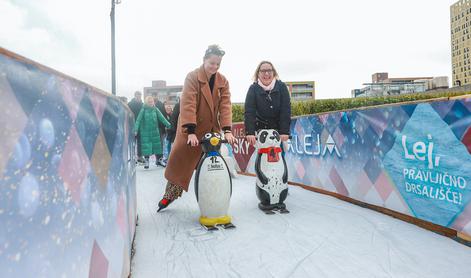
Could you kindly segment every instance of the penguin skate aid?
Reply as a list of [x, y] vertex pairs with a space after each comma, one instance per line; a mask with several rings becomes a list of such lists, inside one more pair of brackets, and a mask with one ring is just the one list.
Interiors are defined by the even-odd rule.
[[[220, 133], [206, 133], [199, 142], [202, 148], [203, 153], [196, 167], [195, 181], [195, 193], [200, 210], [200, 216], [199, 221], [202, 226], [209, 230], [215, 230], [217, 225], [225, 228], [232, 228], [236, 227], [231, 223], [231, 218], [228, 214], [228, 210], [232, 191], [232, 179], [226, 162], [220, 153], [221, 144], [228, 142], [222, 139]], [[183, 191], [182, 187], [168, 182], [164, 197], [159, 203], [159, 211], [165, 208], [176, 199], [181, 196]]]
[[223, 139], [219, 133], [212, 132], [206, 133], [200, 141], [202, 147], [203, 153], [196, 170], [195, 179], [195, 193], [200, 211], [200, 216], [199, 220], [200, 224], [209, 229], [213, 229], [217, 226], [221, 226], [225, 228], [231, 228], [235, 227], [231, 222], [231, 218], [228, 214], [229, 205], [232, 192], [232, 181], [230, 172], [226, 162], [220, 152], [221, 144], [228, 142]]
[[286, 162], [284, 156], [281, 154], [282, 150], [280, 146], [281, 142], [279, 133], [274, 129], [261, 129], [256, 132], [256, 147], [257, 155], [255, 163], [256, 181], [256, 192], [257, 196], [260, 201], [258, 207], [267, 214], [274, 214], [274, 211], [278, 211], [281, 213], [289, 213], [284, 202], [287, 196], [288, 190], [287, 179], [288, 181], [288, 174]]

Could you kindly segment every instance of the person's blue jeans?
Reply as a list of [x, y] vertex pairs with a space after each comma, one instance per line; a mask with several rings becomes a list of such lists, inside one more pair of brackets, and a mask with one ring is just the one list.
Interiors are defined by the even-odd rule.
[[170, 154], [172, 142], [170, 140], [166, 139], [166, 143], [167, 155], [167, 160]]

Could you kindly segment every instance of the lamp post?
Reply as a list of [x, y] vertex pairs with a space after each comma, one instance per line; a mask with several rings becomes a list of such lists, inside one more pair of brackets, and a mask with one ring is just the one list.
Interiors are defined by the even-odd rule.
[[111, 23], [111, 52], [112, 72], [112, 95], [116, 95], [116, 73], [115, 52], [115, 4], [120, 4], [122, 0], [111, 0], [111, 11], [110, 15]]

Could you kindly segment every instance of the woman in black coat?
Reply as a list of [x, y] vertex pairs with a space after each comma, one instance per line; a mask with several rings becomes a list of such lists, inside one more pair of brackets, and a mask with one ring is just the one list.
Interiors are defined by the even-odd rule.
[[274, 129], [278, 131], [282, 142], [289, 140], [290, 131], [291, 113], [290, 96], [286, 85], [278, 79], [278, 75], [272, 63], [267, 61], [261, 61], [254, 74], [254, 82], [250, 87], [247, 93], [245, 103], [245, 125], [246, 139], [250, 144], [255, 145], [256, 141], [255, 132], [261, 129]]

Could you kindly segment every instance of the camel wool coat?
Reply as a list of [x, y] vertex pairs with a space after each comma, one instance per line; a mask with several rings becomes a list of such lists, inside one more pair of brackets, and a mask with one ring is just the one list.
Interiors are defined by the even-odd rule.
[[180, 116], [179, 116], [175, 140], [170, 153], [165, 173], [165, 177], [169, 182], [180, 186], [187, 192], [190, 180], [202, 154], [201, 146], [193, 147], [187, 144], [188, 134], [185, 125], [190, 124], [196, 125], [195, 134], [200, 141], [206, 132], [220, 132], [223, 127], [231, 127], [232, 123], [232, 109], [229, 86], [228, 82], [224, 76], [218, 72], [216, 73], [214, 85], [212, 94], [203, 66], [189, 73], [186, 78], [184, 84], [180, 102]]

